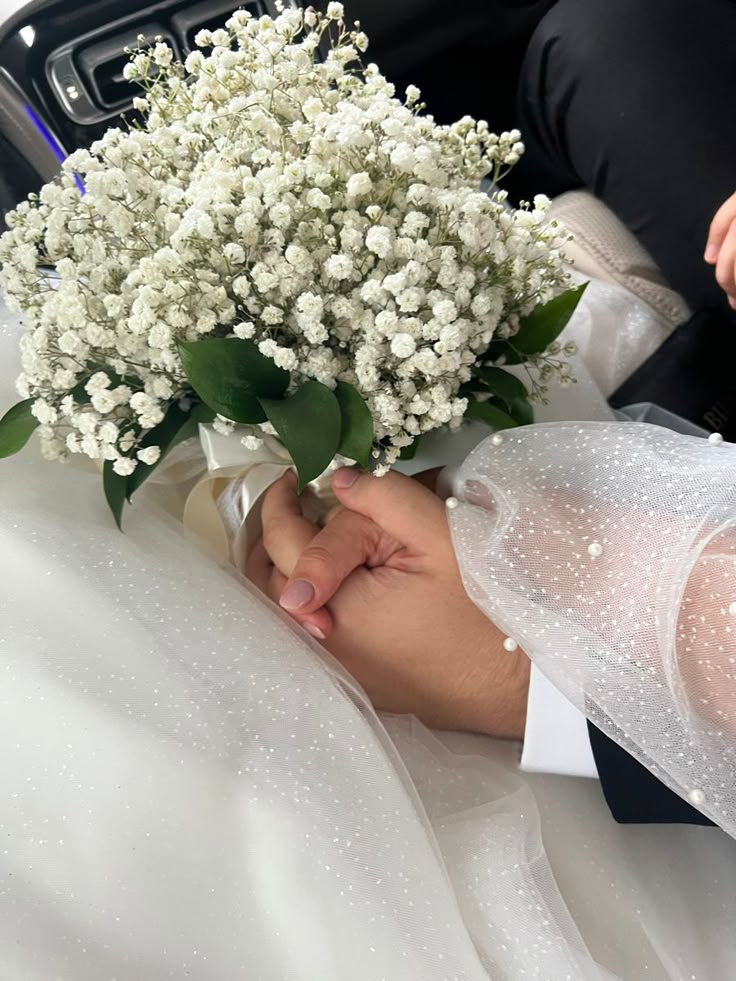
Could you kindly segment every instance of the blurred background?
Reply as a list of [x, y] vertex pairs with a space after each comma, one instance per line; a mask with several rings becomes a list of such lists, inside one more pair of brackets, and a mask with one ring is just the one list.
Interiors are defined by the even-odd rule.
[[[56, 174], [62, 159], [77, 148], [86, 147], [129, 110], [136, 88], [124, 80], [125, 48], [136, 43], [137, 36], [163, 36], [182, 57], [191, 50], [198, 30], [222, 26], [233, 11], [244, 6], [255, 14], [274, 13], [273, 0], [163, 0], [154, 4], [143, 0], [0, 0], [0, 230], [9, 209]], [[401, 90], [410, 82], [419, 85], [430, 109], [440, 121], [450, 121], [466, 113], [488, 119], [496, 129], [511, 128], [517, 74], [530, 33], [552, 0], [467, 0], [453, 6], [442, 0], [345, 0], [348, 20], [359, 19], [372, 40], [369, 55]]]

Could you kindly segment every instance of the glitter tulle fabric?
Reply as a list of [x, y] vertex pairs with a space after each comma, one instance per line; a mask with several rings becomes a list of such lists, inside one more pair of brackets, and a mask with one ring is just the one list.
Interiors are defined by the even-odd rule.
[[[114, 530], [102, 500], [98, 476], [39, 462], [31, 451], [4, 463], [0, 485], [0, 794], [0, 977], [13, 981], [449, 981], [731, 980], [736, 959], [736, 843], [718, 829], [620, 828], [611, 821], [596, 781], [517, 775], [518, 747], [478, 737], [431, 733], [408, 719], [380, 719], [349, 677], [240, 580], [198, 551], [152, 500], [130, 511], [125, 536]], [[649, 562], [661, 539], [650, 537], [648, 555], [633, 541], [610, 544], [591, 505], [589, 521], [605, 548], [596, 567], [617, 576], [616, 547], [632, 561]], [[2, 403], [11, 401], [17, 328], [8, 327], [0, 340]], [[701, 677], [685, 679], [678, 694], [709, 733], [714, 708], [698, 706]], [[693, 581], [679, 621], [680, 651], [690, 646], [697, 600]], [[465, 522], [489, 521], [489, 513], [465, 504], [456, 511], [459, 540], [466, 541]], [[480, 578], [492, 572], [480, 545], [464, 557]], [[701, 790], [714, 811], [715, 787], [700, 772], [687, 786]], [[565, 460], [573, 493], [590, 491], [573, 477], [579, 458]], [[481, 479], [499, 456], [472, 457]], [[569, 560], [578, 570], [586, 566], [584, 541]], [[516, 629], [519, 590], [506, 583]], [[668, 556], [679, 549], [676, 514]], [[534, 656], [547, 650], [538, 625]], [[589, 676], [580, 654], [573, 679]], [[719, 569], [725, 546], [707, 552]], [[617, 493], [625, 493], [627, 476], [622, 462]], [[488, 542], [498, 541], [498, 523], [491, 523]], [[571, 498], [558, 498], [563, 520]], [[640, 697], [623, 687], [620, 698]]]
[[463, 465], [458, 482], [466, 503], [451, 513], [454, 541], [468, 592], [494, 622], [515, 639], [545, 673], [596, 724], [676, 791], [731, 834], [736, 836], [736, 446], [672, 433], [657, 427], [635, 423], [558, 423], [528, 427], [482, 443]]

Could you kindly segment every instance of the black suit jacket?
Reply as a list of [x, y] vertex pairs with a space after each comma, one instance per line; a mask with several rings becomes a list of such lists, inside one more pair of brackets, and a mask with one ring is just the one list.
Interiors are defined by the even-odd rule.
[[[730, 368], [736, 355], [736, 334], [729, 319], [714, 311], [701, 310], [671, 334], [669, 339], [628, 379], [609, 400], [614, 407], [650, 401], [675, 413], [705, 429], [718, 429], [731, 441], [736, 440], [736, 388]], [[712, 825], [711, 821], [666, 787], [624, 750], [589, 722], [589, 734], [604, 793], [615, 819], [623, 823], [671, 822]]]
[[713, 826], [712, 822], [663, 784], [633, 757], [593, 724], [588, 722], [590, 741], [604, 795], [615, 820], [620, 823], [683, 823]]
[[[466, 113], [489, 120], [496, 131], [516, 124], [515, 103], [518, 74], [532, 33], [556, 0], [464, 0], [461, 16], [449, 17], [446, 0], [404, 0], [390, 5], [368, 0], [346, 0], [347, 19], [359, 19], [371, 38], [370, 55], [401, 91], [410, 82], [419, 85], [432, 113], [440, 121], [451, 121]], [[589, 723], [591, 743], [603, 789], [615, 820], [622, 822], [684, 822], [708, 825], [712, 823], [657, 780], [636, 760]], [[677, 351], [676, 356], [669, 356], [667, 344], [662, 350], [669, 373], [663, 372], [660, 362], [651, 364], [620, 392], [617, 404], [651, 400], [702, 423], [700, 401], [707, 403], [712, 379], [705, 379], [706, 395], [699, 400], [700, 391], [693, 379], [693, 362], [689, 352]], [[715, 365], [731, 380], [733, 357], [710, 358], [710, 352], [726, 350], [705, 337], [702, 323], [682, 329], [674, 340], [682, 346], [683, 334], [696, 335], [710, 365]], [[690, 412], [676, 400], [685, 392], [695, 408]], [[736, 346], [736, 335], [729, 323], [727, 335]], [[685, 377], [671, 378], [673, 364]], [[325, 7], [327, 0], [318, 0], [317, 7]]]

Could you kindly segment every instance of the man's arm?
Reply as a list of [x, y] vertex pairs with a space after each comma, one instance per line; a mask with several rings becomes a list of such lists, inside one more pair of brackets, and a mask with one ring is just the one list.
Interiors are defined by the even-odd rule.
[[615, 820], [620, 823], [681, 823], [714, 826], [710, 820], [663, 784], [631, 755], [588, 720], [589, 739], [605, 798]]
[[599, 778], [605, 798], [615, 820], [620, 823], [685, 823], [712, 826], [712, 822], [664, 785], [633, 757], [607, 736], [585, 717], [584, 713], [555, 688], [538, 669], [532, 666], [521, 767], [525, 771], [580, 777]]

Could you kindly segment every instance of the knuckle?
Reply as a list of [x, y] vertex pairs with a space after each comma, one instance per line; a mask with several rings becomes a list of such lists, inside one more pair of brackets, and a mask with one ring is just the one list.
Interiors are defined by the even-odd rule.
[[331, 532], [336, 535], [351, 537], [361, 530], [366, 525], [371, 524], [370, 520], [363, 515], [347, 509], [343, 509], [334, 516], [331, 525]]
[[718, 209], [713, 217], [710, 228], [717, 229], [723, 228], [728, 222], [728, 216], [730, 208], [730, 201], [728, 201]]
[[709, 237], [721, 242], [727, 235], [734, 217], [731, 208], [724, 205], [724, 207], [717, 212], [711, 223], [709, 233]]
[[374, 546], [380, 534], [380, 530], [371, 518], [349, 511], [345, 511], [334, 519], [330, 528], [332, 551], [339, 556], [351, 555], [357, 551], [367, 552]]
[[330, 570], [334, 564], [335, 560], [335, 550], [322, 543], [316, 543], [307, 547], [303, 553], [299, 562], [299, 569], [308, 568], [321, 571]]

